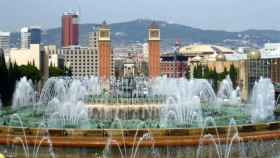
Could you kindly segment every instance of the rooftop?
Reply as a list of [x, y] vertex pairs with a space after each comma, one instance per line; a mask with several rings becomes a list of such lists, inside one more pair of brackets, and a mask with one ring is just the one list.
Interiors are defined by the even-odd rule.
[[0, 36], [10, 36], [10, 32], [1, 32], [0, 30]]
[[195, 55], [212, 54], [216, 54], [220, 53], [227, 54], [232, 54], [237, 53], [233, 50], [222, 46], [214, 45], [200, 44], [196, 44], [194, 45], [190, 45], [181, 47], [179, 51], [181, 53], [187, 55]]

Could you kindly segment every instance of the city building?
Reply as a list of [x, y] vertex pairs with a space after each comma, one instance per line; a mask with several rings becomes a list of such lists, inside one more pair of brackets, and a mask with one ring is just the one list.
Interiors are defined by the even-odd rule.
[[111, 44], [111, 30], [107, 24], [105, 23], [107, 22], [103, 22], [99, 29], [98, 45], [99, 53], [99, 77], [105, 80], [109, 79], [114, 70], [112, 69], [113, 61], [113, 56]]
[[61, 53], [56, 52], [58, 51], [56, 46], [54, 45], [48, 45], [50, 46], [45, 46], [44, 48], [48, 55], [48, 61], [49, 61], [48, 65], [50, 66], [57, 67], [62, 69], [66, 66], [65, 63], [65, 58], [63, 54]]
[[88, 47], [93, 48], [98, 48], [98, 40], [99, 32], [97, 31], [95, 32], [89, 32], [88, 43]]
[[[199, 63], [206, 65], [211, 69], [215, 69], [219, 73], [223, 72], [225, 69], [229, 70], [231, 65], [238, 69], [238, 82], [237, 80], [238, 85], [241, 90], [241, 96], [242, 100], [248, 100], [249, 94], [251, 94], [253, 88], [256, 81], [257, 81], [262, 77], [266, 78], [270, 78], [275, 85], [280, 85], [280, 55], [275, 52], [268, 52], [270, 50], [266, 50], [267, 52], [264, 52], [265, 47], [262, 51], [254, 50], [248, 53], [220, 54], [216, 55], [216, 60], [199, 60]], [[277, 89], [276, 87], [276, 92], [280, 93], [280, 87]]]
[[160, 60], [161, 71], [161, 75], [166, 75], [167, 77], [178, 78], [185, 77], [188, 70], [188, 57], [185, 56], [180, 54], [164, 54], [166, 55], [161, 55]]
[[154, 78], [160, 76], [160, 30], [156, 23], [153, 22], [150, 26], [148, 32], [148, 39], [149, 55], [148, 62], [149, 78]]
[[161, 75], [165, 75], [168, 77], [178, 78], [185, 77], [188, 70], [188, 57], [183, 55], [179, 53], [179, 50], [181, 46], [180, 42], [177, 40], [175, 45], [175, 49], [174, 53], [166, 53], [161, 55], [160, 59], [161, 71]]
[[10, 33], [8, 32], [1, 32], [0, 30], [0, 49], [1, 49], [5, 50], [10, 48], [9, 43], [10, 45]]
[[42, 31], [41, 27], [33, 26], [29, 28], [29, 31], [31, 35], [30, 41], [32, 42], [29, 44], [41, 44], [41, 37]]
[[276, 56], [280, 56], [280, 43], [267, 43], [263, 46], [265, 47], [259, 51], [261, 52], [263, 58], [270, 58]]
[[114, 59], [115, 77], [117, 78], [121, 78], [131, 76], [143, 76], [147, 75], [147, 69], [143, 63], [138, 63], [136, 60], [128, 58], [126, 59]]
[[32, 44], [31, 43], [30, 48], [23, 48], [17, 49], [19, 48], [13, 48], [11, 49], [9, 54], [5, 57], [7, 62], [11, 61], [12, 63], [16, 63], [19, 65], [24, 65], [33, 64], [41, 71], [43, 75], [43, 79], [46, 80], [48, 77], [49, 72], [48, 67], [48, 62], [49, 64], [48, 58], [48, 54], [40, 44]]
[[62, 25], [61, 46], [64, 47], [75, 45], [79, 45], [79, 13], [75, 12], [64, 12], [63, 16], [62, 17]]
[[63, 64], [65, 63], [64, 60], [64, 55], [60, 54], [49, 54], [49, 60], [48, 58], [49, 62], [49, 66], [58, 67], [56, 68], [64, 69], [65, 65]]
[[31, 33], [30, 33], [28, 28], [26, 27], [24, 28], [22, 28], [21, 31], [20, 35], [21, 41], [21, 48], [29, 48], [31, 41]]
[[246, 54], [252, 51], [253, 48], [249, 47], [239, 47], [236, 49], [239, 53]]
[[133, 76], [146, 74], [147, 76], [147, 73], [144, 73], [144, 69], [148, 69], [143, 67], [145, 65], [146, 67], [146, 63], [144, 60], [143, 48], [143, 44], [141, 43], [135, 42], [137, 43], [129, 43], [128, 45], [124, 46], [122, 46], [114, 47], [113, 52], [113, 56], [115, 63], [115, 75], [118, 77], [124, 77], [128, 74], [126, 70], [130, 70], [129, 71], [133, 69]]
[[[71, 68], [73, 76], [75, 77], [90, 76], [98, 76], [99, 68], [99, 56], [98, 49], [94, 48], [83, 47], [75, 46], [64, 47], [60, 49], [59, 49], [55, 46], [46, 46], [45, 49], [48, 53], [49, 54], [49, 58], [54, 58], [55, 61], [60, 61], [56, 59], [59, 58], [64, 57], [64, 65], [67, 67]], [[52, 56], [50, 55], [58, 55], [58, 57]]]
[[119, 60], [123, 59], [123, 60], [127, 59], [131, 59], [136, 61], [137, 62], [142, 62], [144, 59], [143, 48], [143, 44], [141, 43], [131, 43], [125, 46], [121, 46], [115, 47], [113, 49], [114, 54], [114, 58]]
[[200, 44], [196, 44], [194, 45], [190, 45], [181, 47], [179, 51], [182, 54], [186, 56], [190, 57], [190, 59], [195, 58], [195, 59], [199, 59], [200, 58], [202, 60], [215, 61], [218, 54], [236, 54], [237, 52], [231, 49], [222, 46], [212, 45]]
[[269, 78], [271, 79], [273, 83], [278, 84], [280, 83], [280, 54], [277, 55], [279, 56], [270, 56], [268, 57], [266, 53], [262, 53], [259, 51], [256, 50], [251, 52], [248, 55], [248, 60], [246, 60], [246, 69], [248, 89], [249, 93], [252, 90], [254, 85], [256, 81], [260, 79], [260, 77]]
[[42, 32], [40, 27], [33, 26], [31, 27], [25, 27], [21, 29], [21, 48], [29, 48], [30, 46], [30, 44], [40, 44], [41, 42], [41, 32]]

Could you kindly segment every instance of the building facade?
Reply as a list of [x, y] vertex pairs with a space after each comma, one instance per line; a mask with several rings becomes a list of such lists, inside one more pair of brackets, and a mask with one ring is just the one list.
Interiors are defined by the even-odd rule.
[[42, 31], [40, 27], [38, 27], [32, 26], [34, 27], [30, 27], [29, 30], [29, 31], [31, 35], [31, 39], [30, 40], [31, 44], [41, 44], [41, 37]]
[[10, 43], [10, 33], [8, 32], [1, 32], [0, 30], [0, 49], [1, 49], [5, 50], [10, 48], [10, 45], [9, 47]]
[[73, 45], [79, 45], [79, 13], [75, 12], [65, 12], [62, 17], [62, 29], [61, 46], [63, 47], [67, 47]]
[[48, 63], [49, 63], [48, 59], [48, 55], [44, 48], [39, 44], [32, 44], [31, 43], [30, 48], [20, 48], [22, 49], [13, 48], [9, 51], [11, 52], [6, 57], [6, 62], [12, 61], [10, 62], [15, 63], [16, 63], [19, 65], [24, 65], [33, 64], [41, 71], [43, 75], [43, 79], [46, 80], [48, 77], [49, 72], [48, 67]]
[[26, 27], [24, 28], [22, 28], [20, 34], [21, 48], [27, 48], [25, 49], [29, 48], [31, 41], [31, 33], [30, 33], [28, 28]]
[[78, 47], [76, 46], [66, 47], [59, 49], [58, 49], [54, 46], [46, 46], [45, 48], [49, 55], [50, 59], [52, 54], [53, 56], [54, 54], [59, 55], [64, 57], [64, 65], [67, 67], [71, 68], [73, 76], [75, 77], [90, 76], [98, 76], [99, 64], [99, 56], [98, 49], [91, 48], [85, 47]]
[[65, 58], [63, 54], [61, 53], [57, 53], [57, 51], [56, 46], [45, 46], [44, 48], [48, 55], [48, 59], [49, 57], [48, 61], [49, 61], [48, 65], [51, 66], [56, 67], [62, 69], [64, 69], [66, 65], [65, 64]]
[[266, 54], [267, 55], [271, 54], [272, 55], [276, 55], [280, 56], [280, 43], [266, 43], [264, 46], [264, 47], [261, 51], [262, 54]]
[[148, 33], [148, 39], [149, 55], [148, 64], [149, 74], [149, 78], [154, 78], [160, 76], [160, 30], [158, 26], [154, 23], [152, 23], [149, 28]]
[[40, 44], [41, 42], [41, 33], [42, 31], [40, 27], [33, 26], [31, 27], [25, 27], [21, 29], [21, 48], [29, 48], [30, 46], [30, 44]]
[[247, 60], [246, 62], [246, 66], [248, 77], [248, 87], [249, 92], [253, 89], [255, 82], [259, 80], [261, 78], [259, 77], [269, 78], [271, 79], [273, 83], [280, 83], [280, 58], [269, 58], [265, 59], [255, 59]]
[[98, 48], [98, 42], [99, 32], [97, 31], [95, 32], [89, 32], [88, 43], [88, 47], [93, 48]]
[[184, 56], [180, 54], [175, 54], [177, 55], [171, 54], [167, 54], [165, 55], [161, 55], [160, 60], [161, 71], [161, 75], [166, 75], [167, 77], [174, 78], [180, 78], [185, 77], [188, 70], [188, 57]]

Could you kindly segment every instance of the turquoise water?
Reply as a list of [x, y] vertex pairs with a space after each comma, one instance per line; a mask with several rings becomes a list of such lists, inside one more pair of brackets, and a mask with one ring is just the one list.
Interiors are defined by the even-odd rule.
[[[25, 127], [30, 127], [34, 128], [38, 127], [59, 128], [88, 128], [92, 129], [109, 128], [117, 129], [120, 128], [130, 129], [135, 128], [182, 128], [201, 127], [201, 123], [195, 120], [191, 124], [185, 123], [177, 124], [175, 119], [173, 123], [170, 119], [169, 124], [164, 127], [160, 124], [160, 118], [154, 118], [136, 119], [138, 118], [123, 120], [117, 118], [110, 120], [98, 120], [91, 118], [87, 120], [78, 120], [76, 124], [72, 123], [67, 124], [67, 120], [65, 124], [57, 125], [53, 125], [48, 121], [48, 117], [50, 117], [46, 115], [46, 108], [42, 106], [35, 108], [32, 106], [15, 109], [7, 108], [1, 110], [0, 117], [0, 124], [2, 125], [19, 127], [20, 126], [18, 118], [14, 117], [16, 113], [22, 121]], [[244, 107], [236, 106], [223, 106], [219, 108], [215, 108], [208, 106], [203, 106], [202, 109], [202, 121], [212, 117], [215, 121], [215, 123], [211, 122], [207, 123], [208, 126], [224, 126], [229, 124], [230, 120], [234, 119], [237, 124], [247, 124], [251, 123], [249, 113], [248, 115]], [[272, 118], [266, 120], [263, 122], [275, 120]], [[80, 126], [86, 124], [86, 126]], [[57, 120], [58, 122], [61, 120]]]

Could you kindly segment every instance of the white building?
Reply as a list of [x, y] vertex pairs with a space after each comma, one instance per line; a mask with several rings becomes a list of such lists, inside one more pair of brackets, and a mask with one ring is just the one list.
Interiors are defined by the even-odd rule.
[[89, 33], [88, 42], [88, 46], [91, 48], [98, 48], [98, 40], [99, 32], [97, 31], [95, 32], [91, 32]]
[[10, 39], [10, 33], [8, 32], [1, 32], [0, 30], [0, 49], [7, 50], [5, 49], [9, 49]]
[[265, 44], [263, 49], [261, 49], [261, 53], [269, 55], [270, 53], [270, 55], [274, 55], [278, 54], [279, 56], [280, 52], [280, 43], [267, 43]]
[[144, 61], [148, 61], [149, 55], [149, 47], [148, 43], [144, 43], [143, 46], [143, 51]]
[[29, 48], [31, 41], [31, 33], [29, 32], [29, 28], [25, 27], [21, 29], [20, 37], [21, 39], [21, 48], [27, 48], [25, 49]]
[[44, 48], [39, 44], [32, 44], [31, 43], [30, 48], [23, 48], [19, 49], [17, 48], [13, 48], [9, 51], [11, 52], [6, 57], [6, 62], [12, 61], [10, 62], [15, 63], [17, 63], [17, 65], [23, 65], [34, 64], [36, 68], [38, 68], [43, 74], [44, 79], [47, 79], [48, 77], [49, 72], [48, 69], [48, 55], [46, 51], [44, 51]]
[[276, 58], [280, 58], [280, 43], [267, 43], [263, 46], [265, 47], [259, 50], [260, 52], [261, 58], [264, 59]]
[[252, 52], [252, 48], [250, 47], [238, 47], [237, 50], [239, 53], [246, 54], [250, 52], [251, 50]]
[[40, 44], [41, 42], [41, 31], [42, 33], [41, 27], [37, 26], [32, 26], [30, 27], [25, 27], [21, 29], [21, 48], [29, 48], [30, 46], [30, 44]]

